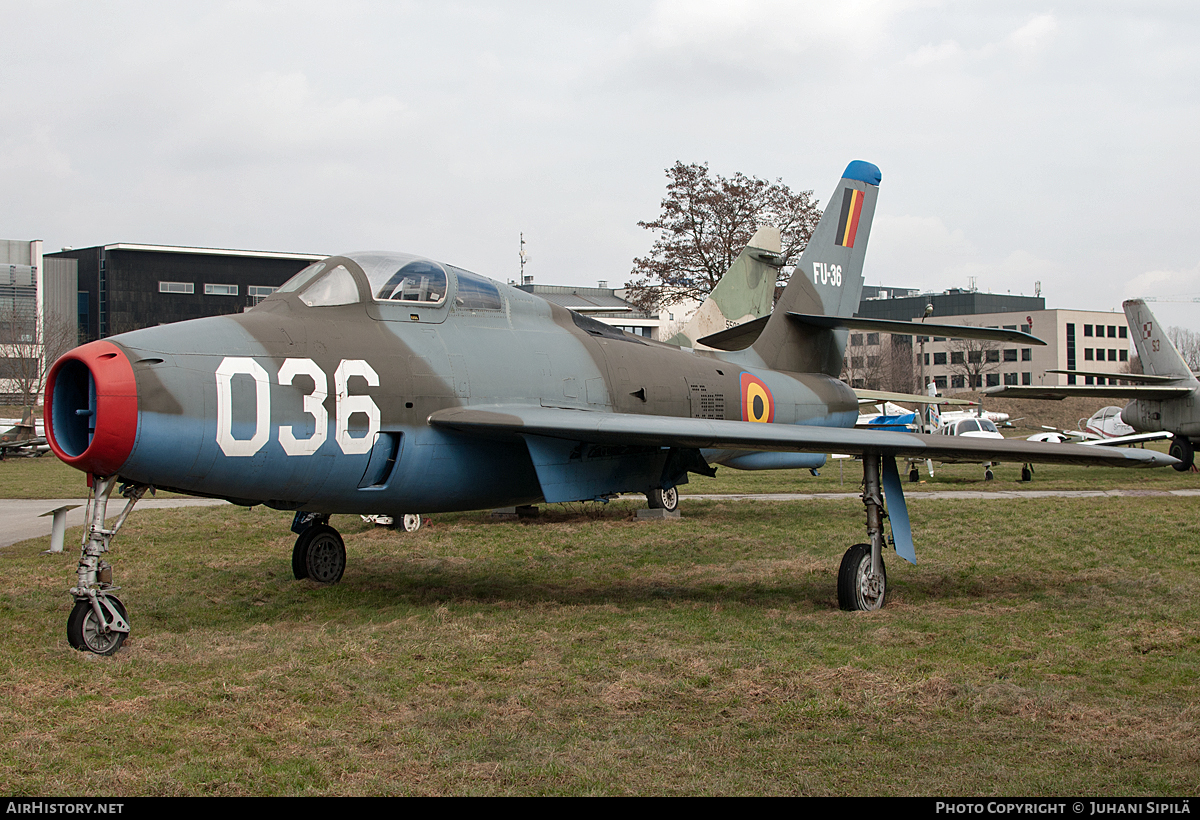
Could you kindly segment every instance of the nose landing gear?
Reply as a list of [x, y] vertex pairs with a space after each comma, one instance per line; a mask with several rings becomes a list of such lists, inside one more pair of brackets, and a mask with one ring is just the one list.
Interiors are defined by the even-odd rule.
[[118, 481], [116, 476], [104, 477], [92, 476], [92, 489], [86, 511], [88, 526], [82, 546], [82, 553], [78, 567], [76, 586], [69, 590], [76, 601], [67, 623], [68, 642], [76, 649], [102, 655], [111, 655], [121, 647], [131, 630], [125, 606], [113, 593], [121, 588], [112, 584], [112, 567], [100, 557], [108, 551], [112, 540], [123, 525], [129, 513], [150, 487], [143, 485], [122, 485], [119, 494], [128, 500], [113, 529], [105, 529], [107, 504]]

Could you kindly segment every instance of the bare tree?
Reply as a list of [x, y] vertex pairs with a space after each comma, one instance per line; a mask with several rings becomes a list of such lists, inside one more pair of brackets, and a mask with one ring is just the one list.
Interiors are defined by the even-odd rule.
[[10, 297], [0, 302], [0, 386], [0, 391], [16, 398], [26, 407], [34, 406], [43, 389], [48, 370], [58, 358], [77, 344], [76, 329], [67, 321], [51, 317], [39, 320], [35, 306]]
[[1192, 371], [1200, 370], [1200, 334], [1185, 328], [1172, 326], [1167, 328], [1166, 334]]
[[[638, 223], [640, 227], [659, 232], [648, 256], [635, 259], [630, 281], [626, 285], [629, 300], [646, 311], [687, 298], [703, 301], [751, 238], [759, 224], [772, 224], [780, 229], [783, 259], [793, 259], [803, 251], [822, 214], [810, 190], [794, 193], [779, 178], [772, 182], [738, 173], [731, 178], [710, 175], [707, 165], [677, 163], [665, 171], [669, 182], [658, 219]], [[784, 267], [779, 274], [784, 284], [792, 271]]]
[[949, 356], [949, 368], [954, 374], [963, 376], [968, 389], [979, 389], [987, 386], [985, 383], [987, 375], [999, 371], [1001, 362], [1000, 343], [991, 340], [969, 339], [952, 339], [947, 345]]

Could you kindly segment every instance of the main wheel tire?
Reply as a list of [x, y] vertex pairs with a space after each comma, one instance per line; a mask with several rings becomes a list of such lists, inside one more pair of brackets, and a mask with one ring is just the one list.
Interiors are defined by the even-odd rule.
[[919, 483], [920, 479], [920, 474], [918, 469], [914, 467], [914, 468], [910, 470], [909, 477], [909, 483]]
[[988, 467], [985, 471], [985, 481], [990, 481], [994, 480], [994, 475], [993, 471]]
[[408, 533], [413, 533], [419, 530], [423, 522], [421, 515], [417, 514], [404, 514], [401, 520], [404, 531]]
[[[111, 631], [103, 632], [100, 624], [97, 620], [90, 601], [76, 601], [68, 620], [67, 635], [69, 644], [75, 649], [105, 656], [114, 654], [122, 645], [127, 633]], [[120, 614], [123, 619], [128, 622], [127, 611], [119, 599], [110, 595], [106, 599]]]
[[678, 509], [679, 497], [677, 487], [672, 487], [668, 489], [656, 489], [647, 494], [648, 505], [650, 509], [663, 509], [669, 512], [674, 512]]
[[1172, 466], [1176, 471], [1185, 472], [1190, 470], [1194, 462], [1194, 447], [1189, 439], [1177, 436], [1172, 441], [1169, 451], [1169, 455], [1174, 458], [1178, 459], [1180, 463]]
[[322, 524], [310, 528], [312, 534], [307, 546], [305, 564], [308, 578], [320, 584], [335, 584], [342, 579], [346, 564], [346, 554], [343, 540], [337, 530], [330, 526]]
[[308, 577], [307, 560], [309, 544], [314, 534], [315, 526], [310, 526], [301, 532], [297, 538], [293, 549], [292, 564], [293, 573], [296, 580], [302, 580]]
[[881, 560], [881, 576], [876, 580], [872, 574], [872, 557], [870, 544], [856, 544], [847, 550], [843, 557], [838, 576], [838, 591], [839, 607], [846, 611], [872, 611], [880, 609], [884, 603], [886, 595], [886, 568]]
[[1033, 470], [1028, 466], [1023, 466], [1021, 474], [1021, 482], [1029, 482], [1032, 480]]

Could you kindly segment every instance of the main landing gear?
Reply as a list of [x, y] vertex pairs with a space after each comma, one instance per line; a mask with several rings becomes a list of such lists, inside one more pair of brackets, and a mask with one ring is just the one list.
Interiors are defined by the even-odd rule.
[[838, 599], [840, 609], [848, 611], [871, 611], [880, 609], [885, 602], [887, 582], [882, 552], [885, 545], [883, 522], [885, 515], [880, 479], [881, 467], [881, 455], [866, 454], [863, 458], [864, 470], [864, 490], [862, 498], [866, 508], [868, 543], [853, 545], [843, 556], [838, 575]]
[[107, 504], [118, 481], [117, 477], [92, 477], [92, 488], [85, 514], [88, 525], [82, 545], [82, 553], [78, 567], [76, 586], [69, 590], [76, 601], [67, 622], [67, 639], [73, 648], [101, 655], [111, 655], [119, 649], [131, 631], [126, 607], [113, 593], [121, 588], [112, 584], [112, 566], [101, 557], [108, 550], [112, 539], [122, 527], [129, 513], [149, 488], [144, 485], [123, 484], [119, 494], [128, 500], [113, 529], [105, 529]]
[[673, 512], [677, 511], [679, 502], [679, 496], [677, 487], [672, 487], [668, 489], [656, 489], [646, 494], [649, 509], [663, 509], [669, 512]]
[[322, 584], [336, 584], [342, 579], [346, 565], [346, 554], [343, 540], [337, 530], [328, 524], [328, 515], [305, 513], [297, 513], [291, 529], [299, 533], [293, 549], [292, 566], [294, 576], [298, 581], [307, 578]]
[[1189, 471], [1194, 464], [1195, 448], [1191, 440], [1181, 435], [1174, 436], [1169, 451], [1169, 455], [1174, 458], [1178, 459], [1180, 463], [1172, 466], [1176, 471], [1185, 472]]

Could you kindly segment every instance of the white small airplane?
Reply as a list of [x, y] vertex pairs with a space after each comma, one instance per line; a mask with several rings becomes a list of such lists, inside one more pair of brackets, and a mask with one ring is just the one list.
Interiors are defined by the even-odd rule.
[[1164, 431], [1140, 433], [1121, 419], [1122, 408], [1115, 406], [1108, 406], [1100, 409], [1088, 419], [1079, 419], [1079, 430], [1066, 431], [1044, 425], [1045, 432], [1029, 436], [1027, 440], [1054, 443], [1072, 442], [1090, 445], [1119, 446], [1173, 438], [1172, 434]]

